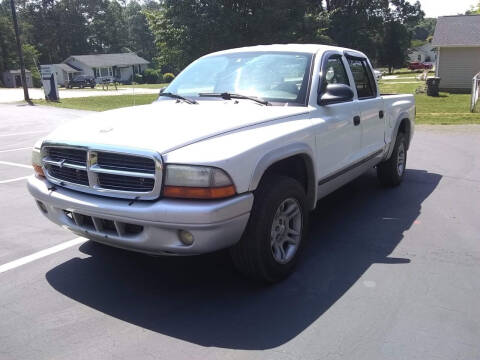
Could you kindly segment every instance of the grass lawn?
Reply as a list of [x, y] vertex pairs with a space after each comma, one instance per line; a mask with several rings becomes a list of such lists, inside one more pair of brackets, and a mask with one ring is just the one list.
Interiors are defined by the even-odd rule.
[[404, 93], [414, 94], [417, 108], [416, 124], [480, 124], [480, 113], [470, 113], [470, 107], [471, 95], [464, 94], [440, 93], [440, 97], [428, 97], [425, 93], [415, 94], [417, 88], [425, 88], [425, 83], [421, 81], [410, 81], [413, 83], [400, 83], [394, 80], [381, 80], [380, 85], [381, 93], [399, 94]]
[[131, 87], [139, 88], [158, 89], [164, 88], [164, 87], [168, 86], [168, 83], [163, 83], [161, 84], [145, 84], [127, 85], [118, 85], [119, 88], [133, 88]]
[[124, 107], [134, 106], [134, 100], [136, 105], [142, 105], [151, 103], [158, 98], [158, 94], [141, 94], [139, 95], [135, 95], [135, 99], [132, 95], [101, 96], [97, 96], [78, 98], [65, 98], [60, 100], [60, 102], [48, 102], [44, 100], [34, 100], [34, 103], [40, 105], [48, 105], [57, 107], [97, 111], [104, 111]]

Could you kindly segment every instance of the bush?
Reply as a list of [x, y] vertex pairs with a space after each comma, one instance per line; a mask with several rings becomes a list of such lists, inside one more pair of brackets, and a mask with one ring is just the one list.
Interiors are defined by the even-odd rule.
[[33, 87], [36, 88], [41, 88], [42, 86], [41, 76], [38, 70], [36, 69], [32, 69], [31, 71]]
[[175, 77], [175, 75], [171, 73], [165, 73], [163, 76], [163, 82], [166, 83], [170, 83]]
[[163, 79], [159, 70], [151, 69], [146, 69], [143, 74], [144, 79], [145, 83], [151, 84], [155, 84], [160, 83], [160, 80], [164, 80]]
[[144, 82], [144, 77], [140, 74], [135, 74], [134, 77], [134, 82], [138, 83], [139, 84], [143, 84]]

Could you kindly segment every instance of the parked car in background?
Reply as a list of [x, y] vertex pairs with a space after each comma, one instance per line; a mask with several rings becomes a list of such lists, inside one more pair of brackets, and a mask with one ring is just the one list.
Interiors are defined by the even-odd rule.
[[429, 70], [433, 68], [433, 64], [432, 63], [422, 62], [410, 62], [408, 68], [410, 70], [425, 70], [425, 69]]
[[408, 148], [414, 132], [415, 102], [413, 95], [380, 95], [368, 58], [361, 52], [337, 47], [289, 44], [233, 49], [204, 56], [190, 65], [173, 80], [153, 104], [119, 109], [92, 115], [92, 121], [70, 122], [37, 142], [31, 155], [36, 175], [29, 177], [28, 187], [42, 213], [53, 222], [91, 240], [116, 247], [156, 255], [197, 255], [229, 247], [234, 264], [246, 275], [268, 282], [278, 281], [291, 273], [306, 242], [309, 212], [315, 209], [318, 200], [375, 166], [380, 184], [397, 187], [404, 179]]
[[83, 75], [79, 75], [70, 80], [67, 85], [67, 88], [75, 88], [73, 87], [83, 88], [87, 87], [94, 88], [96, 84], [95, 78], [93, 76]]

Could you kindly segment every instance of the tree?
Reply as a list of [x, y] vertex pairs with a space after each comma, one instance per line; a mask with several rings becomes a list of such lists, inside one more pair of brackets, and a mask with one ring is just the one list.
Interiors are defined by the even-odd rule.
[[9, 6], [6, 2], [0, 3], [0, 73], [8, 69], [11, 69], [16, 62], [15, 37], [13, 30], [13, 26], [9, 12]]
[[480, 1], [479, 1], [476, 6], [472, 6], [470, 10], [466, 11], [465, 15], [475, 15], [480, 14]]
[[389, 73], [392, 73], [393, 68], [399, 68], [403, 66], [407, 55], [407, 51], [410, 44], [410, 36], [405, 26], [398, 22], [390, 21], [385, 24], [384, 33], [380, 54], [380, 62], [384, 65], [388, 66]]
[[146, 16], [154, 37], [158, 53], [157, 61], [163, 66], [171, 66], [177, 72], [193, 60], [207, 53], [228, 48], [271, 43], [304, 42], [332, 42], [326, 33], [328, 18], [325, 14], [320, 1], [304, 0], [267, 0], [263, 1], [253, 0], [236, 1], [232, 0], [165, 0], [161, 9], [157, 11], [149, 11]]
[[142, 6], [137, 1], [130, 1], [125, 10], [125, 14], [128, 31], [127, 47], [133, 51], [136, 51], [138, 55], [152, 61], [156, 54], [156, 49], [154, 45], [154, 37], [148, 26], [148, 24], [146, 16]]
[[417, 41], [425, 43], [429, 37], [433, 36], [436, 24], [437, 18], [426, 18], [421, 20], [412, 27], [408, 28], [412, 35], [412, 41], [417, 40]]

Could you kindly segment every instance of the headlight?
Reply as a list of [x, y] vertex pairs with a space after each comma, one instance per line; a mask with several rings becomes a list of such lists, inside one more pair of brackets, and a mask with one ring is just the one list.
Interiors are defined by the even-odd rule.
[[41, 153], [41, 148], [42, 140], [39, 140], [34, 146], [32, 150], [32, 164], [34, 171], [37, 176], [45, 177], [45, 175], [42, 168]]
[[173, 165], [167, 165], [164, 186], [164, 197], [199, 199], [216, 199], [229, 197], [234, 195], [236, 191], [232, 181], [228, 175], [222, 170], [217, 168], [201, 166]]

